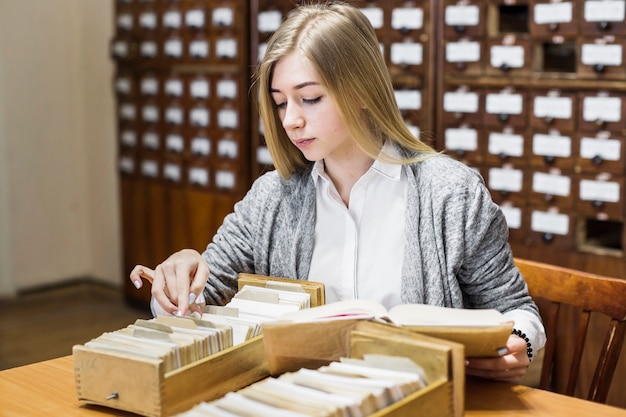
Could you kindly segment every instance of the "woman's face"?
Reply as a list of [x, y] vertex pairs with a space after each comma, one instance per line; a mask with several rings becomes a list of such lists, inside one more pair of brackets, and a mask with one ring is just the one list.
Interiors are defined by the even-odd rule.
[[271, 93], [284, 129], [294, 145], [301, 151], [306, 159], [310, 161], [317, 161], [323, 159], [335, 159], [349, 157], [355, 148], [355, 143], [348, 131], [334, 102], [329, 95], [326, 87], [322, 85], [319, 77], [309, 60], [298, 52], [294, 52], [276, 63], [271, 84]]

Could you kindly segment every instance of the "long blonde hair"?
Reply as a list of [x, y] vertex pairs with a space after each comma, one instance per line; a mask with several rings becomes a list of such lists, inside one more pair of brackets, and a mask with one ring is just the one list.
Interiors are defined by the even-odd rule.
[[[429, 154], [436, 153], [433, 149], [413, 136], [406, 126], [396, 102], [389, 72], [385, 64], [375, 32], [368, 19], [355, 7], [341, 3], [305, 4], [294, 9], [269, 40], [265, 54], [256, 71], [255, 81], [258, 85], [259, 112], [263, 125], [266, 142], [276, 168], [281, 177], [286, 178], [310, 164], [291, 142], [283, 128], [270, 92], [274, 67], [278, 61], [297, 50], [313, 64], [322, 84], [326, 87], [350, 133], [361, 150], [374, 159], [378, 158], [383, 140], [391, 141], [410, 151]], [[420, 158], [395, 159], [388, 156], [382, 156], [386, 161], [401, 163], [411, 162]]]

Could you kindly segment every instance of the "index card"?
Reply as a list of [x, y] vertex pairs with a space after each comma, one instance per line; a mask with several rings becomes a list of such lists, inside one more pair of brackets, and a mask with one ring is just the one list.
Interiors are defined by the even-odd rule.
[[165, 91], [167, 95], [179, 97], [182, 96], [183, 92], [183, 84], [181, 80], [177, 79], [171, 79], [166, 81], [165, 86]]
[[184, 116], [182, 108], [177, 106], [171, 106], [166, 109], [165, 114], [165, 118], [166, 122], [177, 125], [182, 125]]
[[568, 97], [535, 96], [533, 108], [534, 116], [542, 118], [549, 117], [560, 119], [572, 119], [572, 110], [573, 106], [572, 99]]
[[421, 107], [421, 92], [418, 90], [394, 90], [394, 94], [399, 108], [402, 110], [419, 110]]
[[503, 154], [508, 156], [517, 157], [523, 156], [524, 150], [524, 139], [522, 135], [516, 134], [510, 134], [494, 132], [489, 133], [488, 146], [488, 153], [495, 155], [499, 155]]
[[479, 106], [479, 94], [472, 92], [445, 92], [443, 98], [443, 107], [445, 111], [449, 112], [472, 113], [478, 112]]
[[537, 133], [533, 135], [532, 150], [534, 155], [551, 156], [567, 158], [572, 156], [571, 148], [572, 144], [572, 140], [571, 137], [554, 134], [543, 134]]
[[520, 229], [522, 224], [522, 211], [519, 207], [507, 206], [504, 205], [499, 207], [504, 214], [508, 227], [511, 229]]
[[219, 98], [226, 99], [235, 99], [237, 96], [237, 83], [233, 80], [224, 79], [217, 81], [217, 94]]
[[191, 150], [193, 154], [207, 156], [210, 154], [210, 148], [211, 148], [209, 139], [204, 137], [196, 137], [191, 140]]
[[450, 42], [446, 44], [446, 61], [451, 63], [462, 62], [480, 62], [480, 43], [471, 41], [462, 41], [460, 42]]
[[270, 11], [264, 11], [258, 13], [257, 21], [258, 31], [262, 33], [270, 33], [276, 31], [280, 25], [282, 21], [282, 16], [280, 12], [276, 10]]
[[534, 5], [534, 20], [536, 24], [565, 23], [571, 22], [573, 18], [573, 6], [571, 2], [561, 2], [557, 3], [539, 3]]
[[360, 8], [360, 11], [367, 17], [374, 29], [379, 29], [383, 27], [384, 21], [384, 14], [382, 9], [377, 7], [366, 7], [364, 8]]
[[622, 0], [615, 0], [611, 1], [603, 0], [586, 0], [584, 3], [584, 20], [588, 22], [619, 22], [624, 21], [626, 14], [626, 2]]
[[447, 149], [454, 150], [475, 151], [478, 147], [478, 134], [475, 129], [465, 128], [446, 128], [444, 133], [445, 141], [445, 146]]
[[194, 9], [192, 10], [188, 10], [185, 15], [185, 22], [188, 27], [200, 28], [205, 26], [205, 15], [204, 10]]
[[620, 184], [616, 182], [601, 181], [582, 179], [580, 183], [580, 197], [582, 200], [593, 201], [599, 201], [615, 203], [620, 202]]
[[232, 26], [234, 22], [234, 13], [232, 8], [228, 7], [218, 7], [213, 10], [212, 17], [212, 21], [214, 26]]
[[198, 167], [191, 167], [189, 170], [189, 182], [193, 184], [197, 184], [203, 186], [207, 186], [209, 182], [208, 171], [207, 169]]
[[391, 44], [391, 62], [395, 64], [420, 65], [423, 63], [423, 47], [421, 43], [407, 42], [401, 42]]
[[622, 100], [617, 97], [588, 96], [583, 99], [583, 120], [595, 122], [595, 121], [599, 120], [607, 122], [619, 122], [622, 117]]
[[524, 47], [517, 45], [508, 46], [506, 45], [495, 45], [490, 48], [490, 62], [491, 66], [498, 68], [504, 65], [507, 65], [512, 68], [520, 68], [524, 66]]
[[216, 184], [219, 188], [230, 189], [234, 189], [236, 182], [235, 174], [230, 171], [224, 171], [222, 170], [217, 172], [215, 180]]
[[619, 161], [621, 157], [621, 143], [619, 140], [611, 139], [606, 139], [583, 137], [580, 143], [580, 157], [587, 159], [592, 159], [599, 155], [603, 160], [614, 161]]
[[566, 197], [570, 195], [571, 182], [571, 178], [567, 176], [540, 172], [536, 172], [533, 174], [532, 185], [532, 190], [539, 193]]
[[424, 13], [422, 9], [417, 7], [401, 7], [399, 8], [395, 8], [392, 12], [392, 18], [391, 22], [392, 28], [399, 30], [403, 29], [416, 30], [423, 28]]
[[201, 58], [207, 58], [209, 55], [209, 43], [205, 40], [192, 40], [189, 45], [189, 52], [192, 57]]
[[531, 223], [530, 227], [532, 231], [562, 235], [567, 235], [569, 232], [569, 216], [564, 214], [549, 212], [534, 210], [531, 214]]
[[521, 114], [523, 110], [523, 98], [521, 94], [499, 93], [491, 93], [486, 95], [486, 112], [492, 114]]
[[477, 26], [480, 22], [480, 11], [478, 5], [450, 5], [445, 7], [445, 24], [449, 26]]
[[265, 146], [261, 146], [257, 147], [257, 162], [261, 164], [272, 165], [273, 163], [269, 149]]
[[623, 49], [621, 44], [591, 44], [587, 43], [582, 45], [581, 50], [581, 62], [585, 65], [593, 65], [600, 64], [610, 66], [622, 66], [622, 61]]
[[184, 150], [184, 141], [183, 137], [177, 134], [168, 134], [166, 138], [166, 148], [167, 150], [175, 152], [180, 153]]
[[235, 58], [237, 55], [237, 40], [229, 38], [224, 38], [217, 41], [216, 46], [216, 53], [218, 57], [223, 58]]
[[489, 188], [499, 191], [520, 192], [523, 186], [523, 172], [522, 170], [507, 168], [489, 168]]
[[238, 111], [231, 109], [223, 109], [218, 112], [218, 127], [225, 129], [235, 129], [239, 126], [238, 115]]
[[181, 13], [176, 10], [170, 10], [163, 13], [163, 26], [167, 28], [175, 29], [181, 27], [182, 19]]
[[208, 80], [202, 79], [191, 80], [190, 87], [190, 93], [192, 97], [197, 98], [209, 98], [209, 90], [210, 88]]

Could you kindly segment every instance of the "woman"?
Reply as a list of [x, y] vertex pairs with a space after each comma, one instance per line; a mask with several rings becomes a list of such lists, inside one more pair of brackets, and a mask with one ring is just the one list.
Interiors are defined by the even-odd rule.
[[359, 9], [343, 4], [306, 5], [295, 9], [273, 36], [255, 76], [259, 91], [259, 105], [267, 143], [277, 170], [261, 176], [227, 218], [203, 254], [189, 249], [176, 253], [152, 270], [138, 264], [129, 277], [140, 288], [143, 278], [152, 282], [153, 305], [170, 314], [183, 314], [197, 308], [198, 298], [217, 305], [227, 303], [237, 290], [237, 274], [241, 272], [325, 282], [327, 302], [353, 298], [370, 298], [390, 307], [402, 303], [421, 303], [454, 307], [498, 309], [515, 321], [515, 327], [529, 342], [514, 334], [510, 337], [502, 357], [468, 360], [467, 374], [514, 381], [525, 373], [534, 352], [544, 345], [545, 335], [537, 310], [515, 265], [507, 241], [508, 229], [501, 211], [493, 202], [480, 176], [469, 168], [432, 150], [413, 136], [407, 128], [395, 103], [393, 88], [373, 27]]

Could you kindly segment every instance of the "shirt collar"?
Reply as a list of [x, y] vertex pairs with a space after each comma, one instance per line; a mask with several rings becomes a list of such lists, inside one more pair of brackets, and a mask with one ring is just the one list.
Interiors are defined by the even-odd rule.
[[[365, 175], [371, 171], [379, 174], [389, 179], [399, 181], [401, 178], [402, 164], [382, 162], [378, 157]], [[319, 160], [314, 163], [311, 173], [315, 185], [317, 185], [319, 178], [329, 179], [326, 173], [323, 160]], [[398, 151], [392, 143], [386, 140], [378, 156], [382, 154], [396, 159], [400, 159], [400, 155]]]

